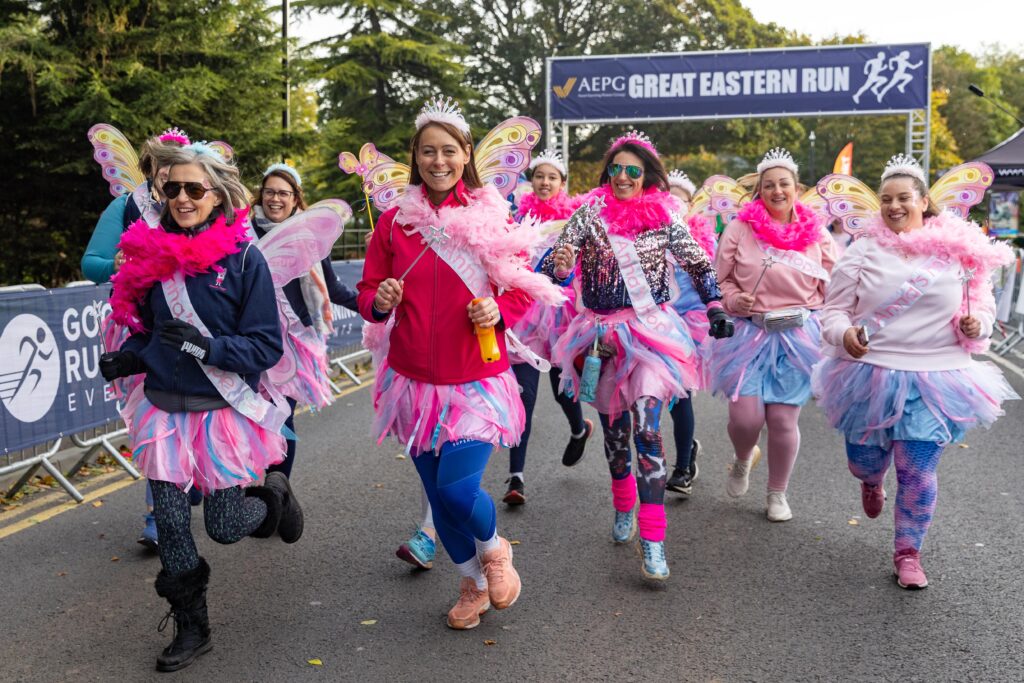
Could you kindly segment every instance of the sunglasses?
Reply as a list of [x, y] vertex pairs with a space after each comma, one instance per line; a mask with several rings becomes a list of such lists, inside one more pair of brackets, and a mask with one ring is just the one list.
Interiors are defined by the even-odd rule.
[[642, 177], [644, 171], [642, 167], [633, 165], [611, 164], [607, 167], [608, 175], [612, 178], [616, 177], [624, 171], [630, 179], [636, 180]]
[[163, 192], [168, 199], [176, 199], [183, 189], [187, 196], [193, 200], [201, 200], [207, 193], [213, 189], [206, 186], [199, 182], [188, 182], [168, 181], [163, 186]]

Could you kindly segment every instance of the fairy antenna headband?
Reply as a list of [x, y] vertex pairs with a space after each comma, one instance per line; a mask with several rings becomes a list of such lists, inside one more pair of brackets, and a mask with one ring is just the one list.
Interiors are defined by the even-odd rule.
[[762, 160], [757, 166], [756, 170], [759, 175], [763, 173], [770, 168], [781, 167], [791, 171], [794, 175], [798, 175], [798, 166], [789, 152], [785, 149], [777, 146], [766, 153]]
[[566, 166], [561, 156], [557, 151], [550, 149], [545, 149], [532, 160], [529, 166], [529, 170], [532, 171], [539, 166], [543, 164], [550, 165], [560, 172], [563, 177], [566, 177], [568, 174]]
[[610, 149], [613, 151], [626, 144], [632, 144], [646, 149], [659, 158], [658, 153], [652, 141], [644, 132], [633, 130], [628, 133], [618, 138], [613, 141]]
[[417, 131], [421, 130], [424, 126], [432, 122], [446, 123], [453, 126], [467, 136], [471, 135], [470, 128], [463, 115], [459, 104], [450, 98], [443, 98], [439, 96], [431, 100], [428, 100], [416, 118], [415, 123]]
[[285, 173], [289, 175], [294, 179], [296, 184], [300, 187], [302, 186], [301, 177], [295, 168], [283, 163], [276, 163], [271, 165], [264, 171], [263, 176], [264, 179], [272, 173], [276, 171]]
[[891, 157], [882, 173], [880, 181], [884, 182], [889, 177], [895, 175], [908, 175], [919, 180], [927, 187], [927, 183], [923, 169], [914, 158], [901, 153]]
[[676, 187], [681, 189], [688, 193], [691, 197], [696, 193], [696, 185], [690, 180], [686, 173], [677, 169], [675, 169], [668, 173], [668, 183], [670, 187]]
[[190, 140], [184, 131], [176, 127], [173, 127], [166, 130], [157, 137], [160, 142], [174, 142], [184, 146], [190, 145]]

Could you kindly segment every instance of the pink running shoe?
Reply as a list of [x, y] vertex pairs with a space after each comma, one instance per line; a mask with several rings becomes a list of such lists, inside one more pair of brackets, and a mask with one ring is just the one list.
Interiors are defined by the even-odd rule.
[[462, 577], [460, 583], [460, 596], [456, 604], [449, 612], [447, 618], [447, 624], [451, 629], [462, 630], [476, 628], [480, 623], [480, 616], [491, 608], [487, 589], [478, 589], [474, 580], [469, 577]]
[[483, 572], [487, 580], [490, 603], [497, 610], [506, 609], [516, 602], [521, 593], [521, 579], [512, 564], [512, 547], [506, 538], [499, 537], [500, 544], [498, 548], [483, 554], [481, 561]]
[[883, 510], [886, 494], [883, 485], [872, 485], [862, 482], [861, 485], [863, 510], [868, 518], [877, 518]]
[[899, 587], [906, 589], [921, 589], [928, 586], [928, 581], [921, 565], [919, 552], [911, 547], [896, 552], [893, 559], [894, 563], [894, 570]]

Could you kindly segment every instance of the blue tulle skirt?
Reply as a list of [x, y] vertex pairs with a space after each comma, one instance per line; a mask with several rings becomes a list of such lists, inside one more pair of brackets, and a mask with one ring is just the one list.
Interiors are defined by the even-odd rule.
[[815, 397], [832, 425], [842, 431], [850, 443], [887, 447], [895, 440], [931, 441], [944, 445], [961, 441], [968, 430], [977, 426], [989, 427], [1003, 413], [1001, 402], [1019, 398], [994, 363], [973, 361], [967, 368], [944, 371], [919, 372], [888, 369], [857, 361], [829, 358], [814, 367], [812, 384]]

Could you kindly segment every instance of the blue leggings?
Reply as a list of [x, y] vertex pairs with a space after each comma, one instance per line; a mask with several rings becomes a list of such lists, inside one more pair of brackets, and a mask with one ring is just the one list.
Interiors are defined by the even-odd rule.
[[444, 443], [437, 455], [430, 451], [421, 453], [413, 458], [431, 506], [436, 531], [447, 553], [456, 564], [466, 562], [476, 555], [476, 540], [485, 541], [493, 537], [496, 530], [496, 515], [494, 502], [480, 486], [482, 477], [492, 450], [492, 444], [471, 440]]
[[695, 420], [691, 396], [676, 399], [670, 411], [673, 421], [673, 433], [677, 456], [675, 468], [679, 470], [686, 470], [691, 466], [692, 449], [695, 433]]
[[[521, 389], [521, 397], [524, 407], [526, 418], [525, 428], [522, 434], [518, 445], [510, 448], [509, 473], [523, 472], [532, 424], [532, 418], [537, 397], [540, 371], [528, 363], [512, 364], [513, 372]], [[553, 367], [548, 374], [554, 397], [568, 421], [572, 435], [582, 433], [585, 427], [581, 404], [575, 401], [559, 391], [561, 370]]]
[[911, 548], [919, 551], [931, 522], [936, 505], [938, 488], [937, 469], [943, 447], [937, 443], [925, 441], [893, 441], [889, 450], [874, 446], [846, 443], [849, 470], [854, 476], [870, 485], [880, 485], [891, 464], [895, 465], [897, 480], [896, 503], [894, 507], [895, 527], [894, 547], [897, 552]]

